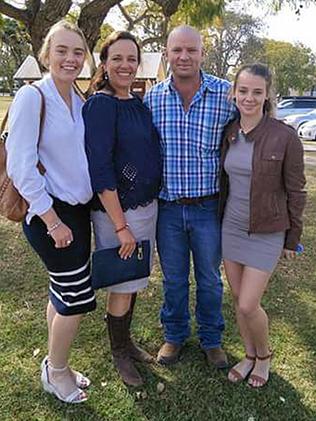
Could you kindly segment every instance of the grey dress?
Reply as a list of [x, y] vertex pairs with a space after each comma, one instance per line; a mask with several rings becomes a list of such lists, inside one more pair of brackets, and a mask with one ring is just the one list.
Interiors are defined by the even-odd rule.
[[224, 164], [225, 170], [229, 177], [229, 193], [225, 209], [222, 228], [222, 253], [224, 259], [239, 263], [266, 272], [273, 272], [283, 249], [284, 243], [285, 233], [281, 232], [265, 234], [249, 234], [249, 210], [250, 206], [249, 202], [252, 165], [252, 159], [254, 142], [246, 140], [245, 136], [240, 131], [237, 141], [230, 145]]

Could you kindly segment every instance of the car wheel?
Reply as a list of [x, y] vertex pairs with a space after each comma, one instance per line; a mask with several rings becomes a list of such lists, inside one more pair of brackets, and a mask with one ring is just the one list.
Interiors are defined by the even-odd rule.
[[296, 130], [297, 130], [297, 133], [301, 127], [305, 122], [306, 124], [306, 121], [302, 121], [304, 122], [301, 122], [298, 126]]

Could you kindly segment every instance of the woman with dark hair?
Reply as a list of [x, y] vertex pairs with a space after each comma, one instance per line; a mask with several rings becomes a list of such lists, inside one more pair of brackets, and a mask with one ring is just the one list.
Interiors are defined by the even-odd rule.
[[[93, 190], [95, 194], [92, 210], [92, 217], [97, 249], [102, 249], [120, 246], [119, 254], [122, 259], [128, 259], [132, 254], [138, 240], [150, 240], [152, 253], [154, 248], [157, 213], [157, 198], [160, 185], [161, 171], [161, 161], [158, 135], [153, 125], [150, 112], [136, 96], [132, 94], [131, 89], [141, 58], [140, 48], [134, 36], [127, 32], [115, 32], [108, 37], [101, 49], [100, 57], [101, 63], [91, 84], [90, 92], [94, 92], [87, 101], [83, 110], [86, 132], [86, 147]], [[114, 363], [125, 384], [136, 386], [141, 385], [143, 381], [135, 366], [134, 361], [150, 362], [154, 359], [146, 352], [137, 347], [130, 338], [130, 328], [137, 291], [147, 286], [149, 278], [142, 278], [107, 288], [108, 293], [107, 312], [107, 322]]]
[[[71, 345], [77, 333], [82, 315], [96, 308], [95, 295], [91, 285], [90, 272], [90, 250], [91, 236], [89, 204], [92, 194], [84, 141], [84, 126], [81, 112], [84, 101], [75, 93], [73, 85], [90, 53], [82, 31], [75, 25], [66, 21], [61, 21], [52, 26], [45, 39], [39, 55], [40, 62], [48, 70], [48, 74], [41, 80], [35, 83], [37, 90], [31, 85], [24, 85], [16, 94], [9, 114], [9, 136], [6, 143], [8, 155], [7, 170], [17, 189], [29, 204], [28, 213], [22, 227], [27, 239], [46, 267], [50, 281], [47, 311], [48, 339], [48, 355], [43, 359], [41, 379], [45, 390], [64, 402], [77, 404], [87, 400], [87, 394], [82, 390], [90, 385], [90, 380], [68, 366]], [[45, 114], [41, 130], [41, 104], [43, 100], [40, 91], [45, 99]], [[38, 166], [39, 160], [45, 168], [45, 173], [40, 173]], [[41, 131], [41, 136], [39, 144], [37, 142]]]
[[237, 321], [245, 350], [245, 357], [229, 371], [228, 379], [235, 384], [243, 380], [250, 374], [248, 384], [254, 388], [262, 387], [268, 380], [272, 352], [269, 347], [267, 314], [261, 306], [261, 299], [274, 269], [281, 255], [288, 259], [295, 258], [295, 250], [299, 242], [302, 231], [302, 217], [306, 194], [304, 190], [305, 181], [304, 172], [303, 147], [294, 130], [272, 117], [273, 106], [271, 95], [272, 78], [268, 68], [263, 64], [244, 65], [236, 74], [233, 89], [233, 94], [240, 116], [228, 126], [224, 134], [221, 163], [220, 211], [223, 216], [222, 235], [222, 250], [226, 275], [232, 291]]

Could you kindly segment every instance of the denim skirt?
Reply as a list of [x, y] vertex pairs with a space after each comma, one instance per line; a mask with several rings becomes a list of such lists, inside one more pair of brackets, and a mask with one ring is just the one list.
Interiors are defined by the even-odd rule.
[[47, 229], [45, 224], [38, 216], [34, 216], [31, 220], [30, 224], [23, 222], [23, 231], [29, 243], [42, 260], [48, 272], [50, 282], [49, 287], [49, 298], [52, 304], [58, 313], [65, 316], [86, 313], [95, 309], [96, 305], [95, 295], [91, 286], [90, 269], [91, 234], [90, 215], [90, 211], [87, 205], [78, 204], [73, 206], [54, 197], [54, 201], [53, 206], [58, 216], [72, 231], [74, 239], [70, 246], [63, 248], [56, 248], [54, 240], [47, 234]]
[[[150, 240], [151, 252], [151, 266], [153, 259], [153, 255], [155, 244], [156, 227], [157, 219], [157, 200], [155, 200], [145, 207], [139, 206], [135, 209], [130, 209], [124, 212], [125, 218], [130, 227], [130, 229], [137, 241], [146, 240]], [[120, 245], [117, 234], [114, 231], [114, 226], [108, 215], [102, 211], [92, 211], [91, 216], [95, 236], [96, 250], [116, 247]], [[148, 286], [148, 277], [145, 278], [138, 279], [105, 288], [108, 291], [119, 293], [133, 293]]]

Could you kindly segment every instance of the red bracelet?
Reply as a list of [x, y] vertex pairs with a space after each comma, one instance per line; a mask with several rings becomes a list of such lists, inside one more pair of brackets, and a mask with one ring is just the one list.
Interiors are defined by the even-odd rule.
[[118, 233], [126, 229], [129, 229], [129, 225], [127, 222], [124, 226], [119, 228], [115, 230], [115, 233]]

